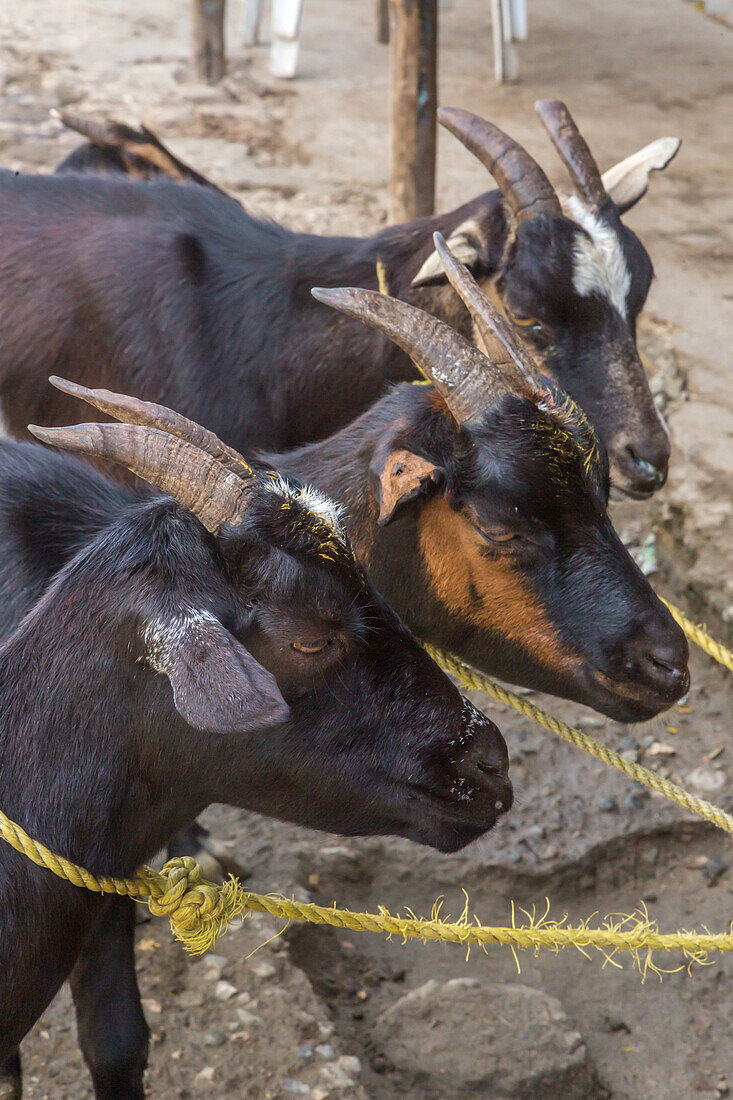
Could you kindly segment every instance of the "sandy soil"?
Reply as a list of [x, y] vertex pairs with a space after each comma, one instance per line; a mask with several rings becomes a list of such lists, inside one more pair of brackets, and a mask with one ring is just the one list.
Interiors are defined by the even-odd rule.
[[[656, 586], [724, 632], [733, 618], [733, 403], [728, 364], [732, 322], [733, 196], [730, 188], [733, 87], [730, 30], [685, 4], [659, 0], [595, 0], [575, 6], [544, 0], [531, 4], [530, 42], [520, 48], [522, 81], [501, 89], [491, 84], [489, 6], [477, 0], [457, 0], [442, 7], [441, 101], [476, 109], [508, 128], [561, 180], [531, 107], [537, 94], [565, 97], [604, 168], [662, 133], [682, 135], [683, 152], [628, 219], [650, 249], [658, 273], [639, 336], [674, 435], [671, 483], [653, 504], [618, 507], [618, 526], [653, 566]], [[431, 978], [467, 977], [520, 982], [558, 997], [586, 1044], [603, 1095], [625, 1100], [724, 1097], [733, 1078], [733, 968], [727, 959], [644, 983], [628, 964], [622, 971], [578, 955], [522, 957], [519, 980], [511, 954], [497, 950], [465, 960], [456, 950], [408, 946], [311, 929], [292, 929], [250, 958], [276, 926], [250, 919], [219, 946], [216, 962], [188, 962], [159, 923], [140, 926], [141, 979], [152, 1036], [150, 1096], [421, 1098], [442, 1094], [391, 1067], [374, 1036], [376, 1022], [404, 993]], [[138, 0], [28, 0], [0, 16], [0, 154], [5, 167], [47, 170], [75, 145], [47, 114], [58, 103], [148, 123], [182, 156], [255, 208], [295, 226], [326, 232], [370, 232], [387, 218], [387, 54], [373, 42], [372, 4], [361, 0], [307, 0], [300, 80], [286, 87], [268, 79], [263, 47], [246, 56], [240, 45], [238, 5], [230, 4], [230, 74], [216, 90], [201, 86], [189, 76], [186, 8], [167, 0], [146, 5]], [[576, 917], [634, 909], [642, 899], [661, 926], [727, 928], [733, 915], [733, 883], [728, 842], [505, 709], [488, 704], [510, 743], [517, 809], [495, 833], [458, 857], [444, 857], [397, 840], [341, 841], [217, 806], [209, 820], [251, 872], [253, 889], [292, 892], [361, 909], [383, 904], [426, 912], [441, 893], [450, 913], [463, 909], [462, 887], [484, 921], [507, 922], [510, 899]], [[538, 700], [603, 740], [697, 789], [722, 804], [730, 804], [730, 692], [722, 672], [696, 654], [689, 702], [646, 727], [624, 727], [567, 703]], [[25, 1042], [27, 1096], [72, 1100], [92, 1095], [75, 1043], [73, 1014], [64, 992]], [[439, 206], [453, 205], [487, 185], [480, 169], [445, 135], [439, 145]], [[475, 1053], [456, 1025], [456, 1098]], [[670, 745], [670, 755], [652, 755], [655, 740]]]

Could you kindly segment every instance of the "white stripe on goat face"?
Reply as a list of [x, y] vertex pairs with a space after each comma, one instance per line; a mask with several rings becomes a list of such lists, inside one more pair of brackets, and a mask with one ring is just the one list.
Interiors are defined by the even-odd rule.
[[566, 215], [582, 227], [585, 232], [576, 232], [573, 253], [573, 282], [576, 292], [583, 297], [599, 294], [607, 299], [623, 318], [627, 319], [627, 298], [631, 283], [631, 277], [619, 239], [614, 230], [589, 209], [575, 196], [563, 197], [563, 208]]

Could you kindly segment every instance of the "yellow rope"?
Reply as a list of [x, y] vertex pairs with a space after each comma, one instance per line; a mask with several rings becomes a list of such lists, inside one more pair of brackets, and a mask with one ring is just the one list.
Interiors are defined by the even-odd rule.
[[667, 607], [675, 620], [690, 640], [715, 660], [733, 673], [733, 653], [710, 636], [705, 630], [698, 626], [689, 619], [676, 607], [660, 597]]
[[[505, 927], [484, 926], [469, 920], [467, 908], [458, 922], [440, 921], [438, 905], [430, 918], [398, 917], [381, 906], [379, 914], [359, 913], [245, 891], [233, 876], [221, 886], [205, 879], [202, 868], [189, 856], [168, 861], [160, 873], [145, 866], [129, 879], [95, 875], [33, 839], [0, 810], [0, 835], [14, 849], [73, 885], [96, 892], [144, 898], [155, 916], [168, 916], [173, 934], [193, 954], [209, 949], [235, 916], [247, 911], [265, 912], [279, 918], [418, 939], [472, 945], [504, 944], [514, 951], [519, 948], [598, 949], [610, 960], [614, 951], [628, 951], [643, 974], [649, 968], [656, 970], [651, 951], [682, 951], [689, 961], [703, 962], [708, 952], [733, 952], [733, 933], [660, 932], [645, 912], [605, 920], [601, 927], [591, 928], [584, 923], [575, 927], [527, 914], [528, 925]], [[626, 761], [619, 754], [490, 680], [456, 657], [431, 646], [425, 647], [440, 664], [468, 687], [484, 691], [635, 780], [660, 793], [727, 832], [733, 833], [733, 816], [637, 764]], [[733, 669], [733, 655], [675, 608], [669, 608], [687, 636], [722, 664]]]
[[179, 857], [168, 862], [160, 873], [144, 866], [131, 878], [98, 877], [48, 849], [0, 812], [0, 834], [10, 845], [36, 863], [80, 888], [146, 899], [154, 916], [168, 916], [173, 934], [191, 954], [199, 954], [211, 947], [235, 917], [247, 911], [266, 913], [281, 919], [348, 929], [355, 932], [373, 932], [410, 939], [458, 944], [466, 947], [499, 944], [515, 949], [597, 949], [610, 958], [615, 951], [629, 952], [641, 971], [657, 970], [649, 953], [655, 951], [681, 951], [689, 961], [704, 962], [708, 952], [733, 952], [733, 933], [685, 932], [661, 933], [643, 910], [633, 915], [606, 919], [600, 927], [572, 926], [527, 914], [527, 925], [485, 926], [469, 919], [467, 909], [458, 921], [440, 921], [438, 904], [430, 918], [400, 917], [381, 907], [378, 913], [355, 912], [246, 891], [234, 877], [220, 886], [205, 879], [201, 868], [192, 857]]

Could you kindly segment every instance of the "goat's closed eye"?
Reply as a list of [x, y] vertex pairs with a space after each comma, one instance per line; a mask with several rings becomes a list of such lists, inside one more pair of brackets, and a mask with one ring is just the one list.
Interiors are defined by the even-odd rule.
[[542, 323], [532, 316], [528, 316], [514, 312], [507, 305], [506, 312], [509, 319], [516, 326], [526, 330], [539, 331], [542, 327]]
[[322, 652], [335, 641], [331, 636], [326, 638], [309, 640], [296, 640], [291, 643], [291, 648], [297, 652], [307, 655], [314, 655]]
[[491, 544], [506, 544], [515, 541], [521, 540], [521, 536], [515, 532], [509, 531], [504, 528], [493, 528], [474, 525], [478, 532], [485, 541]]

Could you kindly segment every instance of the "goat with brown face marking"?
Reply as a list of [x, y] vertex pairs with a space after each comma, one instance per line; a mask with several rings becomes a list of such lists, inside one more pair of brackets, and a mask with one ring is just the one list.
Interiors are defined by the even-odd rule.
[[[678, 700], [689, 684], [687, 640], [617, 537], [606, 511], [608, 487], [606, 453], [577, 404], [539, 373], [518, 337], [439, 238], [436, 247], [490, 357], [439, 321], [402, 302], [363, 290], [318, 290], [318, 298], [367, 323], [399, 345], [435, 383], [398, 387], [352, 424], [325, 441], [282, 454], [264, 453], [263, 460], [317, 487], [345, 505], [351, 536], [379, 591], [421, 638], [452, 651], [486, 673], [583, 702], [622, 721], [644, 720]], [[101, 411], [109, 411], [103, 392], [94, 396]], [[57, 382], [72, 397], [76, 387]]]
[[[415, 369], [401, 349], [345, 318], [334, 318], [309, 297], [311, 285], [378, 287], [378, 263], [391, 293], [446, 321], [471, 339], [471, 318], [445, 279], [431, 237], [437, 229], [506, 312], [543, 367], [587, 412], [610, 452], [612, 480], [631, 495], [645, 496], [664, 480], [669, 446], [638, 358], [633, 330], [652, 276], [650, 257], [620, 216], [645, 193], [650, 172], [665, 167], [678, 147], [676, 139], [661, 139], [599, 177], [585, 146], [560, 104], [545, 104], [541, 111], [573, 171], [580, 196], [566, 200], [556, 195], [541, 169], [517, 143], [489, 123], [460, 111], [445, 110], [440, 117], [492, 171], [500, 186], [453, 211], [384, 230], [370, 238], [332, 238], [296, 233], [250, 214], [170, 154], [152, 134], [116, 124], [101, 127], [71, 118], [94, 142], [65, 166], [74, 170], [49, 179], [0, 173], [0, 404], [11, 432], [21, 434], [30, 418], [64, 424], [72, 409], [61, 396], [50, 397], [43, 386], [49, 370], [165, 402], [208, 425], [234, 446], [284, 448], [325, 437], [367, 409], [392, 383], [415, 378]], [[151, 173], [151, 181], [133, 183], [120, 178], [118, 170]], [[117, 170], [105, 178], [92, 174], [103, 166]]]
[[[210, 802], [226, 802], [313, 827], [348, 834], [392, 834], [453, 852], [484, 832], [512, 805], [506, 746], [496, 726], [466, 701], [377, 595], [352, 553], [335, 508], [324, 496], [252, 467], [210, 433], [160, 407], [107, 393], [104, 406], [127, 423], [32, 430], [47, 443], [118, 462], [170, 495], [142, 498], [81, 463], [30, 444], [3, 442], [0, 484], [0, 599], [15, 628], [0, 649], [0, 808], [33, 836], [97, 874], [128, 875]], [[147, 1039], [132, 968], [132, 904], [126, 899], [108, 900], [61, 881], [0, 842], [0, 1092], [17, 1096], [17, 1046], [71, 971], [82, 1045], [102, 1100], [141, 1098]], [[48, 564], [66, 537], [70, 561], [54, 576]]]
[[[489, 357], [435, 318], [428, 318], [406, 304], [366, 290], [315, 290], [318, 299], [364, 321], [397, 342], [435, 385], [400, 387], [334, 439], [278, 457], [285, 467], [339, 495], [352, 519], [351, 534], [379, 589], [420, 636], [503, 678], [576, 699], [623, 721], [643, 720], [674, 703], [688, 688], [688, 643], [616, 535], [606, 511], [608, 480], [605, 452], [578, 406], [540, 373], [521, 343], [472, 278], [437, 237], [436, 244], [449, 279], [468, 307]], [[363, 485], [370, 478], [375, 502], [364, 497]]]

